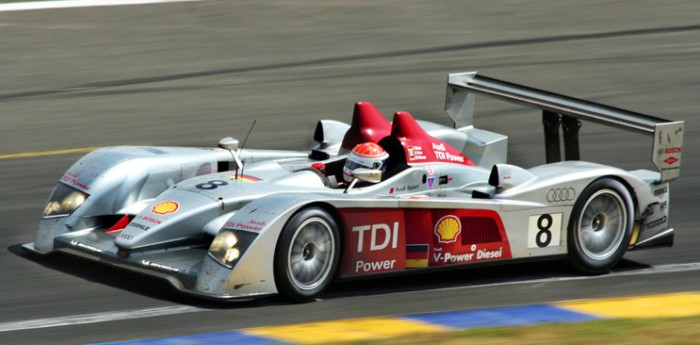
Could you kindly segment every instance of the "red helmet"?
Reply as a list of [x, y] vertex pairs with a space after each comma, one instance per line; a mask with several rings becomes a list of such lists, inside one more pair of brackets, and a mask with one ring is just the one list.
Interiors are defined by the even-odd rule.
[[374, 169], [384, 171], [386, 167], [385, 163], [389, 156], [381, 146], [372, 142], [368, 142], [356, 145], [348, 156], [343, 171], [343, 177], [346, 182], [350, 182], [353, 180], [352, 173], [355, 169], [359, 168]]

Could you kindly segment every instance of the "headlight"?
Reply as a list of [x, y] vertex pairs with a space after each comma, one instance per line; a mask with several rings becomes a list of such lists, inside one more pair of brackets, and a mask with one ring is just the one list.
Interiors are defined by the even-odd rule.
[[46, 207], [43, 213], [43, 217], [54, 217], [67, 216], [74, 212], [80, 205], [82, 205], [89, 195], [61, 183], [56, 185], [56, 186], [49, 199]]
[[83, 203], [87, 197], [86, 194], [77, 191], [69, 194], [62, 200], [60, 205], [62, 210], [65, 212], [71, 212]]
[[61, 214], [61, 206], [59, 202], [55, 201], [49, 201], [44, 211], [43, 215], [46, 216]]
[[210, 255], [215, 259], [229, 268], [232, 263], [240, 257], [240, 250], [235, 247], [238, 242], [237, 236], [233, 233], [229, 231], [221, 231], [214, 239], [209, 249]]

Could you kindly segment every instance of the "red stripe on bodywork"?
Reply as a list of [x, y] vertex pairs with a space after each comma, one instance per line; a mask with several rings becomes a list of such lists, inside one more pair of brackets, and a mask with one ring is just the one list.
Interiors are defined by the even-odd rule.
[[125, 215], [119, 219], [115, 224], [106, 231], [106, 233], [109, 233], [123, 230], [130, 222], [133, 218], [135, 216], [129, 215]]

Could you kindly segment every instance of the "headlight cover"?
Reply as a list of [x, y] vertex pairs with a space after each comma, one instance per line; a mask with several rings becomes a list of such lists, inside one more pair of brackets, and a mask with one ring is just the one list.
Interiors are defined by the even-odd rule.
[[61, 183], [58, 183], [50, 196], [44, 211], [43, 214], [43, 218], [55, 218], [68, 216], [74, 212], [89, 196], [88, 194]]
[[242, 231], [234, 231], [223, 229], [215, 237], [210, 246], [208, 254], [213, 259], [227, 268], [231, 270], [237, 261], [248, 248], [258, 234]]
[[238, 239], [236, 235], [229, 231], [222, 231], [215, 237], [210, 246], [209, 251], [210, 255], [217, 261], [225, 266], [230, 268], [232, 267], [231, 263], [240, 257], [240, 250], [234, 246], [238, 243]]

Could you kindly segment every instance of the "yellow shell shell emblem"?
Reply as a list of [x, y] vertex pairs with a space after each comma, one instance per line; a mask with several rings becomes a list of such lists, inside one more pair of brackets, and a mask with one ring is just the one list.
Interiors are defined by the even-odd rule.
[[440, 243], [448, 243], [455, 242], [457, 238], [461, 231], [461, 223], [458, 217], [450, 215], [442, 217], [435, 226], [434, 231], [435, 235], [437, 236]]
[[161, 202], [157, 204], [152, 207], [151, 212], [156, 214], [163, 215], [177, 211], [179, 207], [179, 203], [172, 201], [164, 201], [166, 202]]

